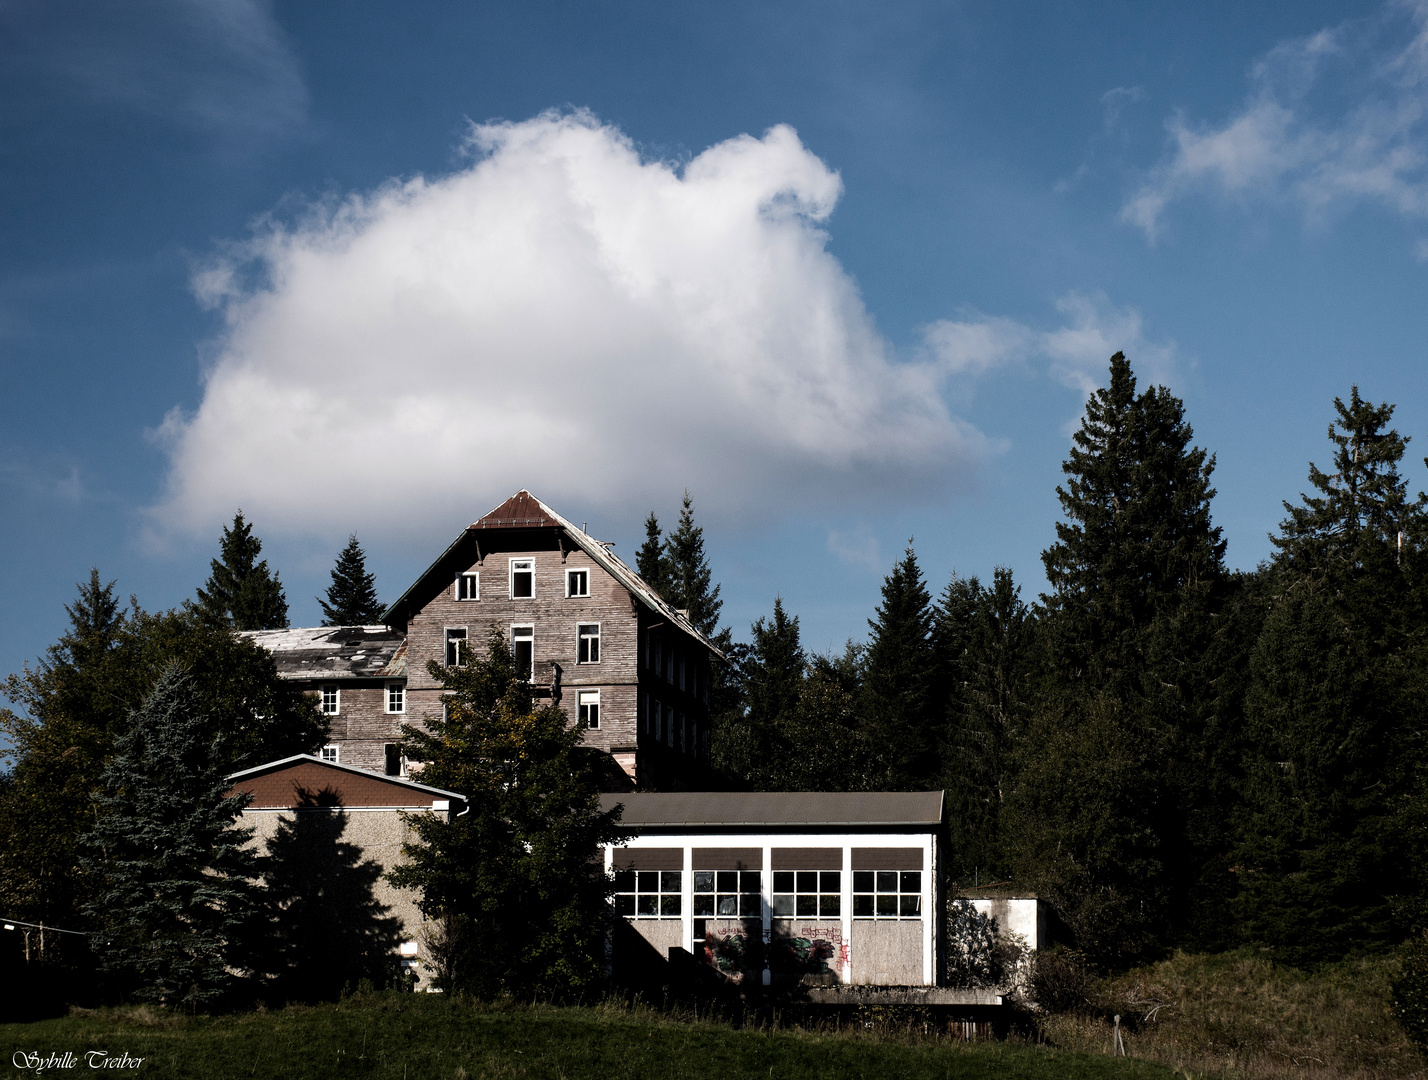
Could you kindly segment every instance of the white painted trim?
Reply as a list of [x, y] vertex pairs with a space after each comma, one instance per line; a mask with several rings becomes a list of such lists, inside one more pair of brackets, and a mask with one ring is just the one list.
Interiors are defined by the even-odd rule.
[[[320, 714], [326, 716], [333, 716], [340, 715], [341, 709], [341, 687], [338, 682], [319, 682], [318, 691], [320, 696], [319, 707]], [[334, 708], [330, 711], [326, 709], [326, 696], [329, 686], [333, 693], [333, 702]]]
[[[536, 596], [536, 585], [535, 560], [533, 556], [508, 557], [508, 600], [534, 600]], [[531, 595], [527, 597], [517, 597], [514, 592], [514, 578], [517, 563], [529, 564], [531, 576]]]
[[[480, 602], [480, 572], [468, 570], [456, 572], [453, 590], [453, 599], [457, 602]], [[462, 585], [463, 579], [469, 577], [475, 580], [475, 595], [468, 597], [462, 595], [463, 591]]]
[[840, 972], [840, 980], [845, 986], [852, 983], [852, 951], [851, 947], [852, 915], [852, 876], [851, 857], [852, 845], [845, 842], [842, 846], [842, 885], [840, 903], [840, 931], [843, 942], [844, 957]]
[[[590, 567], [568, 567], [565, 571], [565, 598], [590, 598]], [[570, 585], [572, 576], [578, 574], [585, 574], [585, 592], [581, 593], [572, 592]]]
[[[245, 814], [268, 813], [325, 813], [396, 812], [414, 813], [419, 812], [449, 812], [450, 806], [443, 807], [416, 805], [395, 805], [393, 806], [355, 806], [315, 807], [247, 807], [241, 812]], [[442, 802], [447, 800], [434, 800], [434, 802]]]
[[[585, 621], [577, 621], [577, 647], [576, 651], [577, 667], [591, 667], [601, 664], [603, 659], [603, 626], [601, 620]], [[595, 640], [597, 644], [597, 650], [602, 658], [592, 661], [583, 661], [579, 660], [581, 646], [584, 636], [581, 632], [581, 628], [586, 626], [594, 626], [596, 630]]]
[[683, 848], [683, 868], [681, 909], [683, 922], [682, 930], [684, 950], [692, 954], [693, 946], [693, 877], [692, 844], [685, 844]]
[[771, 985], [771, 968], [769, 962], [770, 947], [772, 940], [772, 914], [771, 897], [772, 881], [771, 844], [766, 843], [762, 848], [761, 899], [762, 931], [765, 961], [762, 977], [762, 985], [767, 986]]

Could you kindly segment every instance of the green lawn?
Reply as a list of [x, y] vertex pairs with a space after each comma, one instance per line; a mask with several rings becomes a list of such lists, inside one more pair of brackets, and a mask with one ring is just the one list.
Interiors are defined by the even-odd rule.
[[138, 1070], [105, 1069], [107, 1075], [219, 1078], [316, 1077], [444, 1078], [513, 1077], [609, 1080], [842, 1077], [895, 1078], [958, 1078], [1076, 1080], [1080, 1078], [1171, 1078], [1173, 1071], [1147, 1062], [1057, 1051], [1015, 1043], [964, 1043], [920, 1036], [742, 1030], [706, 1021], [681, 1022], [650, 1011], [613, 1006], [576, 1008], [486, 1005], [428, 995], [366, 995], [333, 1005], [211, 1018], [187, 1018], [147, 1009], [112, 1010], [26, 1024], [0, 1025], [0, 1062], [15, 1075], [35, 1075], [13, 1069], [15, 1051], [77, 1055], [76, 1067], [47, 1070], [44, 1076], [94, 1075], [83, 1053], [94, 1049], [145, 1060]]

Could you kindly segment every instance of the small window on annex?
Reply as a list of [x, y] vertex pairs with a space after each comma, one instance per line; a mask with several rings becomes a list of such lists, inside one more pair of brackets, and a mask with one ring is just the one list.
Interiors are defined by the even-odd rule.
[[467, 642], [467, 630], [464, 626], [456, 628], [445, 628], [445, 666], [450, 667], [459, 666], [464, 662], [461, 655], [462, 647]]
[[853, 875], [853, 915], [859, 918], [921, 918], [922, 871], [854, 870]]
[[615, 872], [615, 907], [617, 915], [640, 918], [676, 918], [681, 916], [682, 871], [625, 870]]
[[339, 759], [339, 746], [330, 744], [321, 748], [320, 753], [320, 757], [322, 761], [327, 762], [338, 763]]
[[600, 662], [600, 624], [578, 624], [578, 663], [585, 664], [596, 663]]
[[458, 575], [456, 583], [456, 599], [460, 601], [479, 601], [479, 572], [467, 572]]
[[510, 598], [533, 598], [534, 564], [534, 559], [510, 559]]
[[386, 684], [386, 712], [390, 714], [401, 714], [405, 712], [404, 684], [395, 682]]
[[566, 597], [586, 597], [590, 596], [589, 587], [589, 571], [585, 569], [568, 569], [566, 573]]
[[761, 916], [762, 871], [710, 870], [695, 870], [693, 886], [694, 917], [744, 918], [757, 918]]
[[516, 673], [519, 677], [528, 681], [532, 678], [534, 662], [534, 626], [513, 626], [511, 630], [511, 641]]
[[841, 912], [841, 871], [777, 871], [773, 873], [773, 914], [777, 917], [816, 917], [839, 916]]
[[322, 684], [320, 688], [321, 697], [320, 710], [322, 714], [335, 715], [340, 712], [340, 688], [335, 684]]
[[578, 696], [578, 717], [581, 727], [587, 729], [598, 729], [600, 725], [600, 691], [579, 691]]

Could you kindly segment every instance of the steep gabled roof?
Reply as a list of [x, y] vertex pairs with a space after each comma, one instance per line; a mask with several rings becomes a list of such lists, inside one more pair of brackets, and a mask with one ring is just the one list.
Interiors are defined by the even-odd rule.
[[465, 802], [465, 796], [404, 778], [384, 775], [341, 763], [324, 761], [312, 755], [298, 754], [230, 774], [226, 778], [236, 790], [247, 791], [252, 797], [251, 810], [302, 806], [304, 793], [313, 794], [325, 789], [337, 795], [339, 805], [345, 807], [419, 808], [448, 809], [434, 804], [453, 801]]
[[717, 657], [724, 660], [724, 654], [684, 615], [666, 601], [604, 544], [591, 537], [523, 488], [465, 529], [433, 563], [383, 614], [384, 621], [390, 620], [420, 586], [472, 531], [502, 528], [558, 528], [564, 531], [573, 543], [618, 581], [648, 609], [703, 644]]

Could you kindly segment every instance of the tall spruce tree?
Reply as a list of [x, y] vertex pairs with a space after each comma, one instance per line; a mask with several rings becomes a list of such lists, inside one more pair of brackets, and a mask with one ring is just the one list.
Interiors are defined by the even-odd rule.
[[394, 885], [419, 891], [421, 912], [442, 927], [436, 978], [441, 988], [486, 995], [504, 993], [574, 997], [603, 981], [609, 889], [596, 857], [601, 844], [619, 839], [618, 810], [601, 812], [597, 775], [582, 753], [583, 734], [557, 705], [536, 706], [527, 683], [519, 677], [505, 635], [493, 629], [486, 651], [459, 668], [428, 664], [430, 674], [447, 689], [444, 718], [426, 717], [421, 728], [403, 725], [406, 753], [423, 761], [422, 781], [466, 795], [469, 810], [449, 822], [427, 813], [408, 820], [415, 838], [402, 849], [410, 860], [388, 874]]
[[871, 633], [866, 653], [861, 697], [869, 746], [875, 747], [881, 783], [889, 788], [904, 789], [928, 787], [937, 776], [938, 720], [936, 709], [937, 659], [932, 640], [933, 617], [932, 602], [910, 543], [882, 585], [882, 601], [869, 625]]
[[636, 556], [636, 569], [641, 578], [662, 597], [671, 602], [673, 594], [666, 557], [665, 543], [656, 514], [652, 510], [645, 522], [646, 537]]
[[722, 602], [719, 598], [721, 586], [712, 582], [712, 572], [705, 554], [702, 528], [694, 523], [692, 496], [686, 490], [683, 497], [678, 526], [665, 542], [664, 562], [670, 591], [667, 597], [677, 608], [687, 611], [690, 621], [711, 640], [717, 635]]
[[772, 618], [757, 617], [751, 628], [751, 642], [734, 650], [735, 669], [731, 682], [738, 699], [738, 710], [726, 716], [714, 735], [716, 767], [740, 787], [756, 790], [789, 790], [789, 758], [806, 750], [790, 741], [802, 693], [807, 658], [801, 645], [798, 619], [788, 615], [776, 596]]
[[98, 927], [91, 942], [103, 970], [134, 999], [195, 1008], [217, 1000], [232, 983], [231, 968], [241, 946], [243, 922], [250, 907], [256, 856], [245, 846], [253, 831], [236, 825], [248, 796], [227, 794], [225, 726], [186, 671], [175, 663], [162, 673], [155, 688], [115, 742], [115, 753], [104, 772], [97, 824], [86, 838], [88, 870], [103, 882], [89, 910]]
[[324, 617], [323, 626], [345, 626], [374, 625], [380, 618], [384, 609], [377, 596], [374, 577], [366, 570], [365, 555], [356, 537], [352, 533], [347, 544], [339, 555], [331, 572], [331, 583], [326, 592], [326, 599], [318, 598]]
[[1152, 952], [1171, 939], [1174, 903], [1200, 871], [1193, 859], [1168, 855], [1184, 851], [1192, 804], [1205, 787], [1196, 771], [1187, 776], [1176, 765], [1177, 760], [1203, 761], [1207, 752], [1205, 696], [1215, 680], [1204, 664], [1218, 590], [1224, 582], [1224, 541], [1210, 517], [1212, 457], [1194, 445], [1181, 401], [1159, 386], [1137, 394], [1135, 377], [1123, 353], [1111, 357], [1109, 385], [1090, 396], [1057, 492], [1066, 520], [1057, 524], [1057, 541], [1042, 555], [1051, 591], [1043, 597], [1041, 678], [1016, 760], [1018, 773], [1009, 807], [1008, 850], [1019, 878], [1046, 893], [1076, 931], [1084, 947], [1106, 963], [1128, 962]]
[[1235, 906], [1250, 940], [1290, 963], [1312, 962], [1391, 943], [1405, 928], [1395, 920], [1395, 906], [1416, 907], [1423, 885], [1406, 821], [1419, 780], [1414, 763], [1422, 761], [1421, 705], [1428, 683], [1424, 639], [1425, 499], [1411, 499], [1398, 468], [1408, 440], [1389, 427], [1394, 407], [1364, 402], [1355, 386], [1348, 403], [1336, 398], [1331, 473], [1310, 465], [1309, 481], [1317, 492], [1286, 508], [1268, 580], [1270, 609], [1253, 656], [1247, 706], [1250, 753], [1238, 859], [1241, 890]]
[[257, 561], [263, 545], [239, 509], [231, 526], [225, 528], [220, 541], [220, 558], [212, 560], [210, 576], [204, 587], [197, 590], [198, 607], [212, 620], [237, 630], [261, 630], [282, 628], [288, 626], [288, 608], [279, 575], [269, 570], [266, 560]]

